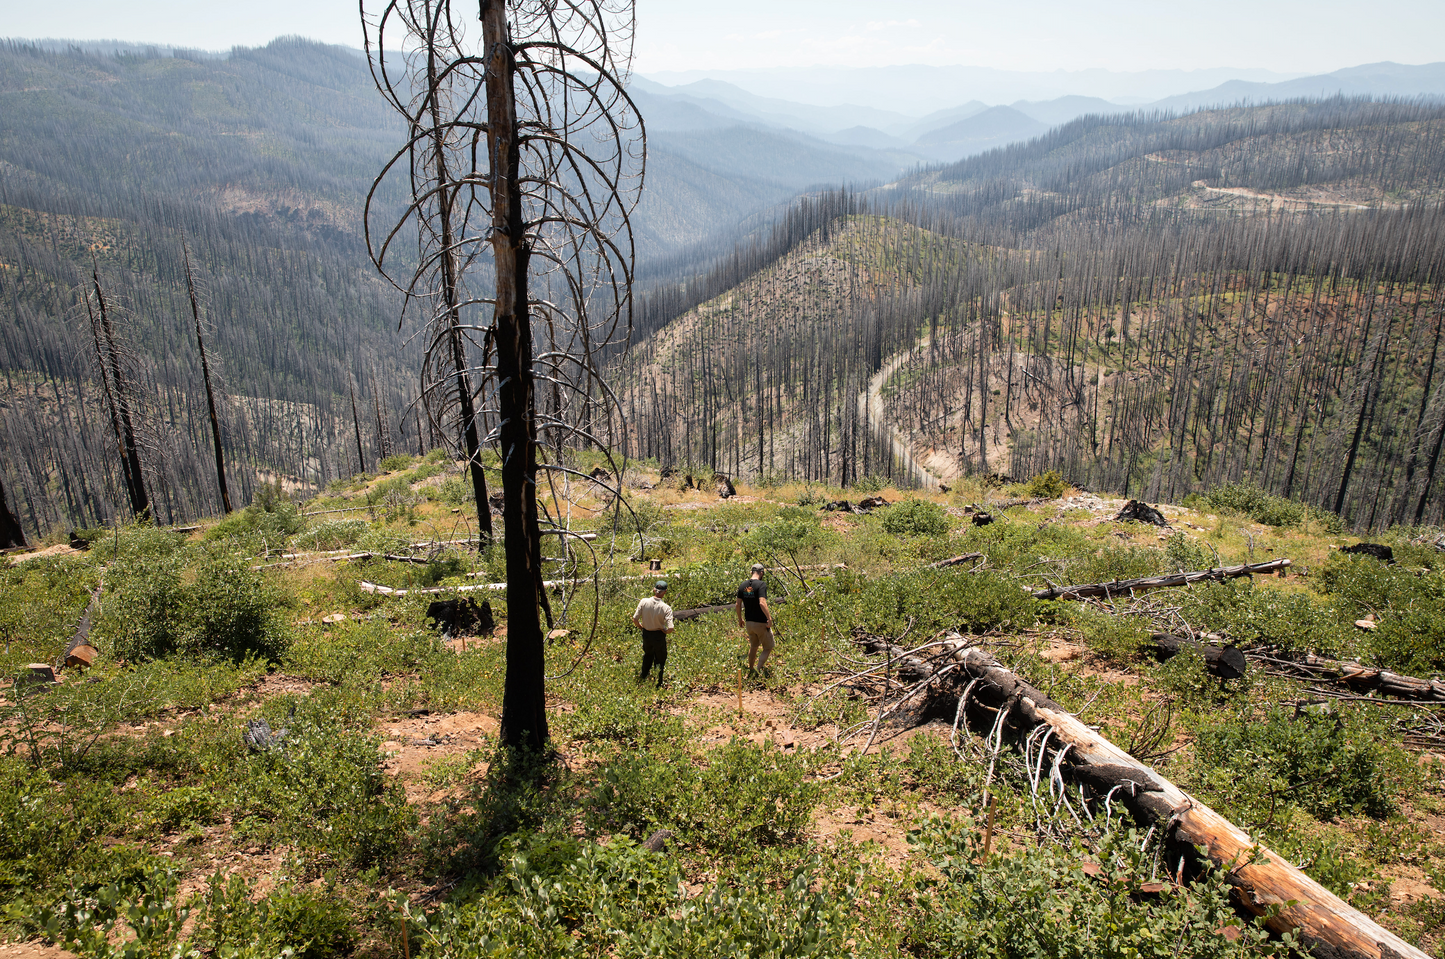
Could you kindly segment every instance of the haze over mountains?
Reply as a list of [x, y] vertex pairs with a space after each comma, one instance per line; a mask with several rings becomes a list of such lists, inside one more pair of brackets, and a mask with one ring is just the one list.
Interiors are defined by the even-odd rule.
[[[860, 154], [879, 163], [910, 157], [915, 162], [949, 162], [1042, 134], [1046, 130], [1084, 115], [1159, 110], [1179, 112], [1240, 103], [1337, 96], [1367, 96], [1383, 98], [1445, 97], [1445, 62], [1414, 66], [1386, 62], [1352, 67], [1317, 76], [1288, 76], [1263, 70], [1155, 71], [1140, 73], [1082, 71], [1072, 74], [1029, 74], [971, 68], [912, 67], [716, 72], [695, 78], [692, 74], [664, 73], [635, 78], [633, 87], [653, 131], [679, 132], [722, 129], [740, 123], [797, 131], [847, 149], [886, 152]], [[800, 99], [785, 99], [776, 92], [788, 91]]]

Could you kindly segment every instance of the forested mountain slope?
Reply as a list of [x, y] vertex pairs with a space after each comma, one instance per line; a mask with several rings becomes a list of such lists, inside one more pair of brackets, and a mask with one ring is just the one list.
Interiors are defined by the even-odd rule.
[[415, 390], [395, 327], [399, 302], [367, 265], [360, 212], [366, 186], [404, 132], [368, 91], [364, 64], [343, 49], [280, 40], [262, 50], [237, 50], [225, 59], [51, 53], [15, 44], [0, 51], [0, 230], [5, 322], [0, 323], [0, 358], [10, 386], [3, 447], [10, 488], [24, 501], [28, 520], [43, 529], [61, 520], [89, 524], [112, 516], [116, 478], [105, 445], [89, 322], [79, 293], [97, 273], [118, 319], [116, 333], [129, 350], [130, 377], [150, 451], [146, 467], [163, 492], [156, 505], [162, 518], [194, 516], [218, 506], [213, 482], [196, 482], [193, 451], [209, 440], [196, 413], [204, 405], [195, 335], [183, 278], [183, 244], [188, 244], [199, 277], [212, 358], [233, 401], [222, 404], [224, 433], [243, 497], [256, 467], [268, 466], [316, 481], [351, 469], [355, 452], [340, 446], [353, 378], [361, 384], [362, 400], [393, 422]]
[[[273, 469], [313, 483], [348, 473], [390, 450], [440, 442], [414, 415], [419, 360], [396, 326], [402, 299], [378, 277], [367, 256], [361, 212], [373, 178], [405, 139], [404, 125], [377, 94], [365, 61], [356, 51], [285, 38], [260, 49], [236, 49], [225, 57], [131, 51], [114, 56], [13, 43], [0, 46], [0, 366], [6, 378], [0, 453], [7, 486], [34, 532], [59, 524], [90, 525], [113, 518], [120, 484], [97, 391], [95, 351], [82, 297], [96, 272], [116, 314], [151, 474], [162, 519], [189, 518], [220, 508], [203, 460], [209, 442], [194, 325], [184, 283], [183, 250], [187, 245], [200, 283], [207, 342], [222, 385], [222, 433], [243, 503], [249, 499], [255, 469]], [[718, 135], [673, 130], [654, 138], [643, 201], [634, 218], [642, 277], [674, 266], [719, 233], [731, 243], [736, 224], [819, 182], [891, 175], [902, 163], [872, 161], [797, 135], [746, 128]], [[383, 222], [403, 198], [381, 194]]]
[[[782, 472], [847, 484], [874, 472], [905, 476], [919, 460], [937, 481], [968, 471], [1028, 475], [1056, 467], [1079, 484], [1169, 500], [1219, 483], [1244, 481], [1342, 513], [1361, 527], [1439, 519], [1445, 502], [1438, 476], [1445, 420], [1439, 345], [1445, 314], [1445, 218], [1439, 200], [1445, 180], [1445, 110], [1417, 105], [1337, 101], [1203, 113], [1187, 118], [1092, 119], [861, 198], [839, 194], [818, 201], [834, 218], [787, 254], [732, 263], [734, 290], [698, 285], [674, 307], [689, 307], [628, 370], [640, 452], [752, 474]], [[885, 424], [860, 397], [881, 370], [888, 381]], [[909, 437], [909, 457], [890, 450], [893, 428]]]

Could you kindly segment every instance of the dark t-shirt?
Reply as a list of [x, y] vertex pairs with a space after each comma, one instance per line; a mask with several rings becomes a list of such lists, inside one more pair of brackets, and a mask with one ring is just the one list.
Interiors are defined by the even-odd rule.
[[767, 623], [768, 619], [766, 613], [762, 610], [760, 600], [767, 597], [767, 589], [764, 581], [757, 579], [749, 579], [739, 586], [737, 592], [737, 598], [743, 601], [745, 621]]

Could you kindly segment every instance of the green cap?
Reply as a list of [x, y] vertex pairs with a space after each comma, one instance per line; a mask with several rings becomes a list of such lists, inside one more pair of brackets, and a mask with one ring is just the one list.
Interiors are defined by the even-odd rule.
[[655, 591], [664, 591], [668, 588], [668, 584], [666, 580], [659, 580], [655, 582], [654, 587]]

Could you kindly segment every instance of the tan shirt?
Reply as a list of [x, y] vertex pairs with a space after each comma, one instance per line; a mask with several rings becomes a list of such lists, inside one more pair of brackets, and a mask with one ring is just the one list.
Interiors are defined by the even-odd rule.
[[642, 599], [639, 603], [633, 617], [644, 629], [656, 631], [664, 631], [674, 628], [672, 609], [664, 600], [655, 596], [650, 596]]

